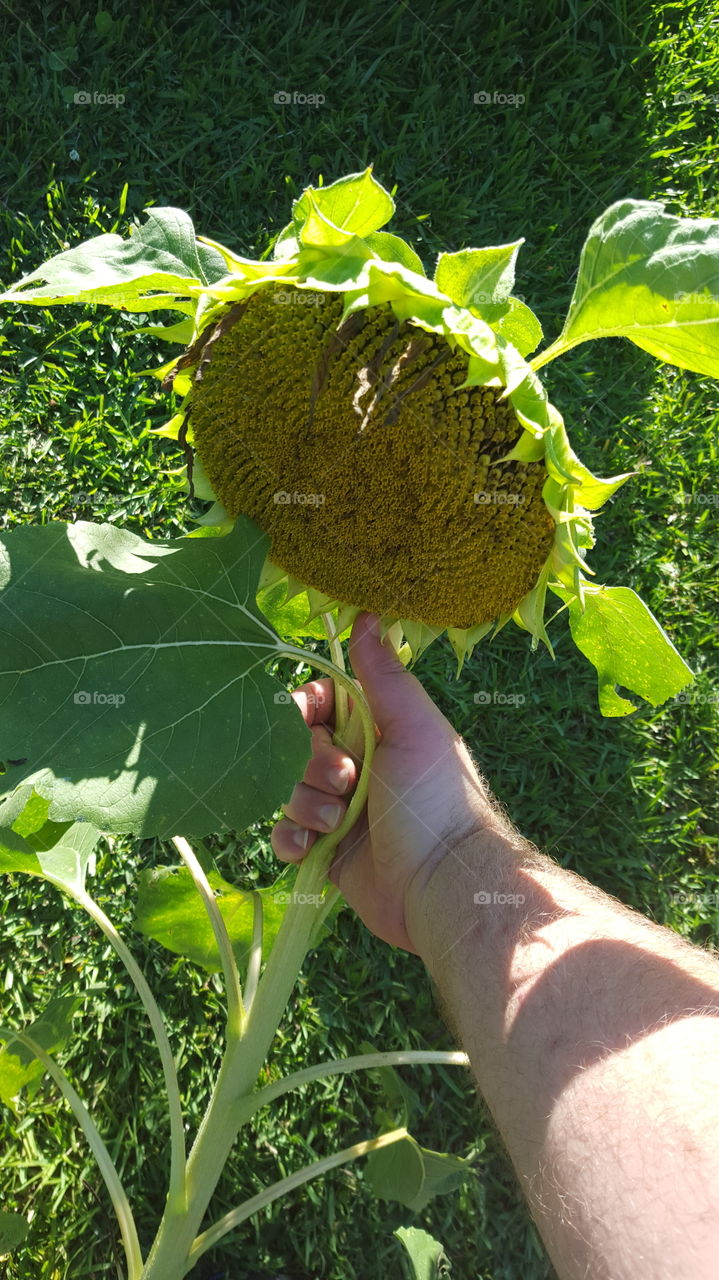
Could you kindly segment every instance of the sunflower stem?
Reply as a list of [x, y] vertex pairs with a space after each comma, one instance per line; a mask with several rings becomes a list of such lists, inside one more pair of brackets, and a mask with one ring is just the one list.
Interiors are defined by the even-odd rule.
[[[335, 714], [334, 718], [336, 738], [340, 739], [344, 733], [349, 717], [349, 699], [347, 690], [344, 684], [334, 678], [334, 700]], [[322, 613], [322, 619], [330, 651], [331, 658], [338, 668], [346, 670], [342, 643], [337, 633], [337, 622], [331, 613]]]
[[227, 1001], [227, 1032], [228, 1042], [240, 1035], [246, 1014], [243, 1002], [241, 984], [232, 946], [224, 920], [221, 914], [213, 891], [202, 867], [194, 851], [185, 838], [179, 835], [173, 837], [172, 841], [189, 871], [202, 900], [215, 935], [222, 967]]
[[[307, 953], [317, 935], [317, 925], [323, 911], [327, 872], [338, 844], [358, 819], [366, 802], [375, 738], [375, 726], [367, 701], [350, 677], [330, 660], [290, 645], [281, 645], [282, 652], [316, 666], [339, 681], [354, 695], [354, 707], [363, 722], [364, 758], [361, 774], [344, 818], [337, 830], [320, 837], [300, 865], [292, 898], [286, 910], [253, 999], [242, 1020], [228, 1020], [227, 1041], [215, 1087], [188, 1158], [186, 1177], [186, 1208], [168, 1204], [142, 1275], [142, 1280], [180, 1280], [194, 1264], [193, 1245], [211, 1197], [242, 1124], [247, 1121], [247, 1105]], [[200, 875], [191, 850], [174, 841], [200, 888], [205, 875]]]

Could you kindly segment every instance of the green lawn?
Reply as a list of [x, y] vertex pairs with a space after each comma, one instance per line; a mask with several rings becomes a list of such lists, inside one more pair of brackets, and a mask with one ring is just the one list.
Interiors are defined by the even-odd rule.
[[[438, 251], [524, 238], [516, 288], [555, 337], [570, 298], [580, 247], [592, 219], [619, 195], [665, 200], [671, 212], [715, 215], [719, 81], [716, 2], [674, 2], [444, 3], [244, 5], [129, 3], [95, 14], [74, 0], [1, 6], [0, 281], [4, 286], [57, 250], [140, 213], [148, 203], [183, 206], [202, 232], [251, 257], [262, 253], [304, 185], [374, 164], [379, 181], [398, 190], [395, 230], [412, 241], [430, 269]], [[509, 628], [477, 652], [458, 680], [445, 642], [430, 648], [417, 669], [429, 690], [467, 739], [497, 793], [525, 834], [560, 860], [650, 916], [709, 946], [719, 934], [716, 789], [719, 688], [715, 669], [718, 506], [702, 499], [719, 495], [717, 386], [705, 378], [661, 367], [633, 346], [614, 341], [583, 346], [547, 370], [547, 384], [582, 459], [601, 474], [639, 469], [601, 518], [592, 563], [600, 581], [633, 585], [659, 617], [698, 676], [688, 700], [605, 722], [596, 710], [595, 673], [573, 648], [562, 618], [554, 625], [557, 663]], [[170, 414], [156, 382], [136, 375], [164, 356], [152, 339], [130, 332], [141, 324], [105, 312], [7, 310], [0, 319], [3, 524], [87, 518], [125, 522], [138, 532], [168, 537], [187, 529], [196, 511], [173, 472], [182, 460], [174, 446], [151, 434]], [[542, 1280], [552, 1273], [490, 1122], [463, 1073], [424, 1068], [404, 1074], [423, 1100], [416, 1136], [427, 1146], [471, 1157], [477, 1175], [459, 1194], [435, 1200], [421, 1216], [371, 1199], [358, 1164], [335, 1173], [260, 1215], [197, 1267], [198, 1280], [345, 1280], [402, 1274], [395, 1227], [423, 1224], [445, 1243], [455, 1280]], [[2, 1021], [19, 1023], [58, 990], [86, 992], [66, 1066], [96, 1117], [138, 1210], [140, 1230], [148, 1240], [163, 1203], [168, 1148], [155, 1057], [123, 972], [107, 948], [55, 894], [7, 881], [0, 906]], [[78, 1280], [116, 1276], [119, 1257], [103, 1184], [55, 1090], [43, 1082], [31, 1106], [0, 1110], [3, 1206], [33, 1217], [29, 1247], [2, 1265], [9, 1280]], [[273, 1075], [350, 1051], [367, 1038], [379, 1048], [450, 1046], [419, 960], [387, 949], [344, 910], [333, 934], [309, 959], [269, 1065]], [[100, 858], [95, 888], [107, 911], [126, 927], [170, 1022], [192, 1122], [199, 1118], [222, 1022], [222, 1004], [214, 982], [131, 932], [134, 874], [138, 867], [175, 859], [157, 844], [115, 841]], [[278, 1176], [374, 1132], [378, 1092], [369, 1079], [339, 1078], [282, 1101], [228, 1166], [216, 1200], [217, 1215]], [[226, 877], [267, 883], [275, 874], [267, 826], [217, 842]], [[473, 695], [484, 689], [524, 695], [520, 706], [477, 706]], [[275, 102], [276, 94], [323, 95], [321, 105]], [[524, 98], [520, 103], [474, 103], [475, 93]], [[75, 101], [75, 95], [124, 96], [122, 104]]]

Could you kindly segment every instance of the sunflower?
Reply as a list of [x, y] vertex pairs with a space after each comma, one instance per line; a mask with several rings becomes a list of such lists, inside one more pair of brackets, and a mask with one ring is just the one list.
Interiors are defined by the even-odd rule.
[[581, 596], [586, 550], [593, 544], [592, 515], [628, 476], [599, 480], [580, 463], [570, 448], [563, 422], [525, 358], [541, 337], [541, 327], [527, 307], [506, 290], [519, 244], [441, 255], [433, 281], [410, 246], [389, 233], [348, 234], [327, 215], [358, 180], [375, 200], [390, 199], [368, 172], [304, 195], [295, 205], [293, 221], [277, 238], [274, 262], [251, 262], [206, 239], [202, 241], [224, 258], [229, 274], [198, 321], [193, 341], [183, 355], [162, 370], [165, 380], [186, 394], [172, 431], [193, 441], [204, 496], [218, 500], [212, 519], [229, 521], [244, 512], [271, 538], [262, 586], [285, 584], [288, 597], [307, 591], [311, 616], [335, 612], [342, 633], [362, 608], [381, 614], [384, 629], [399, 625], [412, 660], [445, 631], [461, 666], [479, 639], [513, 619], [552, 649], [542, 620], [548, 587]]
[[[287, 637], [330, 633], [331, 642], [345, 636], [359, 610], [376, 611], [405, 659], [412, 661], [437, 637], [446, 632], [461, 668], [479, 640], [513, 621], [552, 651], [544, 620], [548, 592], [568, 614], [573, 639], [598, 671], [600, 708], [605, 715], [626, 715], [635, 705], [617, 691], [627, 687], [657, 705], [684, 688], [693, 675], [647, 607], [631, 589], [597, 584], [585, 558], [594, 543], [593, 517], [632, 473], [599, 479], [579, 460], [536, 370], [588, 337], [623, 334], [660, 358], [706, 373], [716, 368], [709, 330], [695, 323], [690, 280], [715, 272], [711, 222], [675, 218], [650, 202], [619, 201], [598, 218], [587, 236], [565, 329], [555, 343], [528, 361], [543, 337], [540, 322], [513, 290], [516, 257], [523, 241], [440, 254], [431, 279], [412, 246], [384, 229], [395, 203], [369, 170], [303, 192], [266, 258], [254, 261], [200, 236], [183, 210], [156, 207], [127, 239], [107, 233], [57, 255], [0, 296], [0, 300], [45, 306], [88, 301], [135, 312], [176, 311], [184, 318], [169, 326], [148, 325], [139, 330], [185, 346], [181, 354], [153, 372], [181, 398], [177, 413], [159, 432], [184, 446], [190, 488], [214, 504], [195, 533], [225, 533], [242, 513], [267, 535], [269, 550], [258, 588], [258, 602], [279, 632]], [[678, 305], [681, 323], [666, 320]]]

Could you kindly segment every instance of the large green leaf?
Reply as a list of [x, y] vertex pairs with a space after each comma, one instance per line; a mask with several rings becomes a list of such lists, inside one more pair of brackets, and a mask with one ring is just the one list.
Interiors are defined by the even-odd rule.
[[[0, 1100], [14, 1110], [16, 1097], [24, 1087], [38, 1080], [43, 1076], [45, 1068], [29, 1049], [16, 1040], [7, 1039], [6, 1045], [0, 1052]], [[82, 999], [77, 996], [60, 996], [51, 1000], [39, 1018], [30, 1025], [22, 1028], [47, 1053], [55, 1053], [64, 1046], [70, 1034], [72, 1018]]]
[[[62, 889], [83, 890], [89, 864], [100, 835], [100, 831], [89, 822], [63, 823], [47, 822], [36, 832], [25, 837], [21, 834], [22, 818], [9, 829], [0, 827], [0, 873], [18, 872], [44, 878]], [[49, 801], [42, 801], [47, 808]]]
[[403, 1245], [411, 1264], [413, 1280], [439, 1280], [443, 1276], [449, 1275], [449, 1264], [442, 1244], [421, 1228], [403, 1227], [396, 1230], [393, 1234]]
[[192, 310], [194, 304], [177, 303], [176, 298], [192, 298], [199, 294], [203, 286], [214, 282], [226, 274], [225, 260], [213, 248], [198, 243], [190, 216], [182, 210], [168, 207], [147, 209], [147, 221], [125, 239], [115, 233], [102, 234], [53, 257], [0, 296], [0, 300], [47, 305], [77, 302], [106, 304], [128, 311], [146, 311], [162, 307], [178, 310]]
[[370, 1187], [379, 1198], [398, 1202], [415, 1211], [421, 1211], [434, 1196], [452, 1192], [469, 1177], [472, 1171], [468, 1162], [453, 1156], [425, 1149], [409, 1136], [386, 1147], [372, 1152], [368, 1157], [365, 1176]]
[[561, 336], [533, 362], [537, 369], [563, 352], [588, 339], [622, 335], [661, 360], [719, 378], [719, 220], [682, 218], [666, 214], [662, 204], [648, 201], [622, 200], [612, 205], [594, 223], [583, 248], [576, 286]]
[[282, 645], [256, 606], [255, 593], [268, 542], [252, 522], [242, 517], [225, 537], [151, 542], [115, 527], [86, 524], [18, 528], [0, 536], [0, 760], [13, 761], [0, 781], [7, 791], [29, 778], [51, 802], [49, 817], [58, 822], [82, 816], [106, 830], [151, 835], [202, 835], [225, 828], [241, 829], [278, 807], [290, 794], [310, 755], [310, 735], [295, 704], [263, 668]]
[[[159, 942], [169, 950], [193, 961], [211, 972], [220, 972], [221, 963], [214, 933], [203, 902], [188, 869], [183, 866], [165, 866], [145, 870], [140, 876], [134, 924], [141, 933]], [[253, 934], [254, 907], [253, 894], [240, 890], [215, 871], [210, 871], [208, 877], [227, 929], [238, 963], [242, 965], [246, 962]], [[275, 886], [260, 891], [263, 909], [263, 952], [267, 954], [275, 938], [285, 911], [285, 895]]]
[[693, 679], [692, 673], [665, 632], [635, 591], [625, 587], [595, 588], [585, 583], [584, 611], [576, 597], [564, 588], [552, 586], [552, 590], [568, 604], [571, 633], [577, 646], [597, 669], [599, 682], [599, 705], [604, 716], [620, 716], [636, 710], [633, 703], [617, 693], [616, 686], [620, 685], [644, 698], [655, 706], [674, 696]]
[[18, 1247], [24, 1240], [29, 1230], [29, 1223], [19, 1214], [6, 1211], [0, 1211], [0, 1256], [4, 1256]]

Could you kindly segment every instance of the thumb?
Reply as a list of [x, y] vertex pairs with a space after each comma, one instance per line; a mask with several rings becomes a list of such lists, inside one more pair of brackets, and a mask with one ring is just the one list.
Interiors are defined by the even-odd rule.
[[416, 677], [406, 670], [391, 647], [380, 642], [380, 618], [375, 614], [361, 613], [354, 624], [350, 641], [350, 657], [353, 670], [361, 685], [369, 704], [373, 717], [383, 736], [414, 742], [429, 729], [445, 723], [444, 718]]

